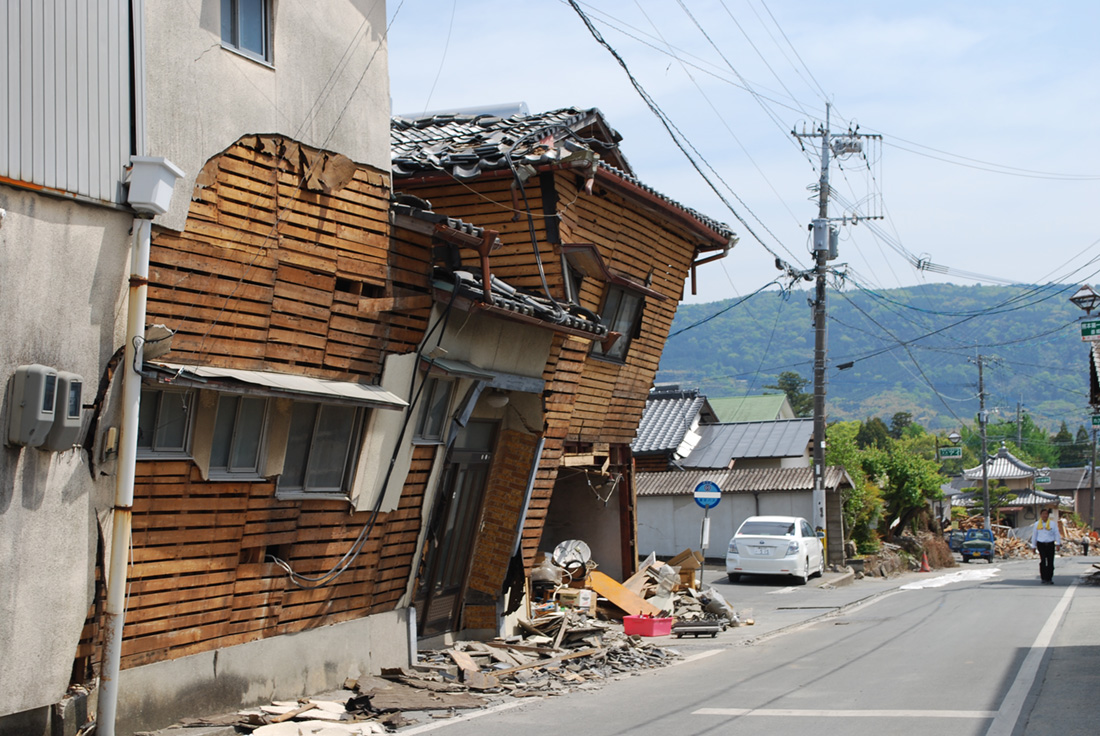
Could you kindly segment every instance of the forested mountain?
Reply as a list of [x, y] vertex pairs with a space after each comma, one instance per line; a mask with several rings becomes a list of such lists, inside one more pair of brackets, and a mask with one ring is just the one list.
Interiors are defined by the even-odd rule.
[[[977, 355], [983, 356], [986, 403], [991, 422], [1014, 420], [1019, 406], [1039, 426], [1055, 432], [1064, 420], [1071, 430], [1088, 423], [1088, 344], [1081, 341], [1077, 320], [1085, 314], [1068, 300], [1078, 285], [957, 286], [948, 284], [931, 284], [888, 290], [829, 290], [828, 303], [827, 413], [830, 421], [892, 416], [896, 412], [911, 412], [913, 419], [931, 430], [973, 424], [979, 408]], [[793, 371], [812, 381], [814, 340], [810, 291], [763, 292], [745, 299], [680, 306], [661, 361], [657, 380], [699, 388], [710, 398], [772, 393], [765, 389], [783, 371]]]

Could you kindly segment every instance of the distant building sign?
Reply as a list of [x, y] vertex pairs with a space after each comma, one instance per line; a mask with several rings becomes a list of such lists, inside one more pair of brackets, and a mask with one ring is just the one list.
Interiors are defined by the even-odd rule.
[[1091, 425], [1095, 427], [1100, 426], [1100, 415], [1091, 415]]
[[1080, 322], [1082, 341], [1100, 341], [1100, 320], [1084, 320]]
[[1037, 486], [1044, 485], [1048, 485], [1052, 482], [1050, 476], [1036, 476], [1034, 479], [1034, 484]]
[[939, 449], [939, 459], [954, 458], [962, 458], [962, 447], [944, 447]]

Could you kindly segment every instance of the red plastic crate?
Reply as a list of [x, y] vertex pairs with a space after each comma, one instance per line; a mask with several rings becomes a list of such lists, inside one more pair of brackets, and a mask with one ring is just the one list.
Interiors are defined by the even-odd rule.
[[671, 634], [673, 618], [653, 618], [640, 616], [626, 615], [623, 620], [625, 634], [651, 637], [656, 636], [666, 636]]

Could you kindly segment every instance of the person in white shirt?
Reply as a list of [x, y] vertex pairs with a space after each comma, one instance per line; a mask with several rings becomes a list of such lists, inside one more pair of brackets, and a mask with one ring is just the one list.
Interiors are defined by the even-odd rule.
[[1061, 546], [1062, 542], [1057, 522], [1050, 519], [1050, 511], [1047, 507], [1040, 510], [1040, 518], [1035, 524], [1031, 538], [1031, 545], [1033, 549], [1038, 551], [1040, 558], [1039, 570], [1042, 584], [1053, 584], [1054, 561], [1055, 549]]

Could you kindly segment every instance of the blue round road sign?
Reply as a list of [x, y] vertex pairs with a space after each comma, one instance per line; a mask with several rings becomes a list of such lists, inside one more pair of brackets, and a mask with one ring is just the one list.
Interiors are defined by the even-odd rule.
[[704, 509], [708, 509], [716, 507], [720, 501], [721, 497], [721, 490], [714, 482], [708, 481], [703, 481], [697, 485], [694, 491], [694, 499], [697, 505]]

